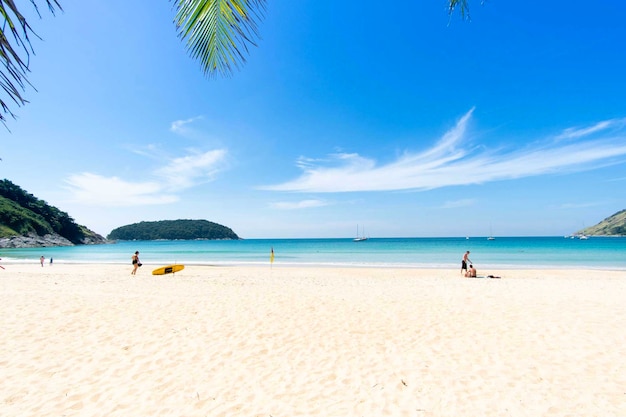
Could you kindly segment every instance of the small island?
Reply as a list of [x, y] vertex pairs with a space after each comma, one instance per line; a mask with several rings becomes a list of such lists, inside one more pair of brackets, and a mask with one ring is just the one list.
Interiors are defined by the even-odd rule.
[[110, 240], [240, 240], [239, 236], [231, 229], [225, 226], [205, 220], [198, 220], [181, 219], [177, 220], [145, 221], [119, 227], [111, 231], [107, 238]]

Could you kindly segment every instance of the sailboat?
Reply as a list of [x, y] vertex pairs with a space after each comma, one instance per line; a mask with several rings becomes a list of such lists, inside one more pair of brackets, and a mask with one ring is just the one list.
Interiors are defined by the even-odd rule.
[[357, 232], [356, 236], [353, 240], [354, 242], [358, 242], [367, 240], [368, 238], [364, 236], [366, 235], [359, 236], [359, 228], [357, 224]]
[[578, 234], [578, 238], [581, 240], [587, 240], [588, 238], [588, 237], [585, 233], [585, 228], [586, 230], [584, 223], [583, 224], [583, 230]]
[[495, 237], [493, 237], [491, 225], [490, 226], [490, 234], [488, 238], [486, 239], [489, 240], [495, 240]]

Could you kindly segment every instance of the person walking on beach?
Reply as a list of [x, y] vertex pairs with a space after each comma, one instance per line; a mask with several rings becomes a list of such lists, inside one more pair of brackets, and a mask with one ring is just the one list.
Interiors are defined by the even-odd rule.
[[463, 255], [461, 267], [461, 273], [462, 275], [465, 274], [465, 277], [468, 271], [468, 263], [471, 263], [471, 260], [469, 258], [470, 250], [466, 251], [464, 255]]
[[139, 251], [136, 251], [132, 256], [132, 261], [133, 269], [131, 273], [133, 275], [135, 275], [138, 268], [141, 264], [138, 257], [139, 253]]
[[40, 258], [40, 263], [42, 268], [44, 265], [45, 257], [42, 255]]

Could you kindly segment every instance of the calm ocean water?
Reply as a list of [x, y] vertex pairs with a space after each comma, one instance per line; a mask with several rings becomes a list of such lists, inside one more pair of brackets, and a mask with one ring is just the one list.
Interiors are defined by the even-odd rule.
[[470, 258], [479, 269], [490, 268], [510, 269], [515, 268], [581, 268], [626, 270], [626, 238], [591, 237], [587, 240], [572, 239], [560, 237], [499, 237], [489, 242], [485, 237], [469, 238], [372, 238], [363, 242], [354, 242], [350, 239], [252, 239], [236, 241], [127, 241], [103, 245], [18, 249], [2, 249], [0, 255], [4, 262], [39, 262], [39, 257], [43, 255], [48, 263], [50, 257], [57, 263], [130, 263], [131, 255], [136, 250], [140, 251], [140, 260], [147, 265], [162, 265], [174, 263], [209, 265], [258, 265], [269, 264], [270, 249], [274, 248], [276, 265], [361, 266], [387, 267], [446, 268], [460, 268], [460, 260], [466, 249], [471, 251]]

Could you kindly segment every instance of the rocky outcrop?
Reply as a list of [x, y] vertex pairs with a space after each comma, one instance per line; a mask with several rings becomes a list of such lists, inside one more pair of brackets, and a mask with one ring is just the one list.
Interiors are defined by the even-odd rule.
[[112, 243], [107, 240], [107, 239], [100, 235], [95, 234], [93, 235], [89, 235], [84, 238], [81, 243], [87, 245], [95, 244], [99, 244]]
[[[74, 246], [74, 244], [67, 239], [57, 234], [49, 234], [41, 236], [32, 233], [24, 236], [14, 236], [6, 238], [0, 238], [0, 248], [25, 248], [40, 247], [63, 246]], [[84, 238], [83, 244], [99, 244], [106, 243], [106, 239], [99, 235], [95, 235]]]

